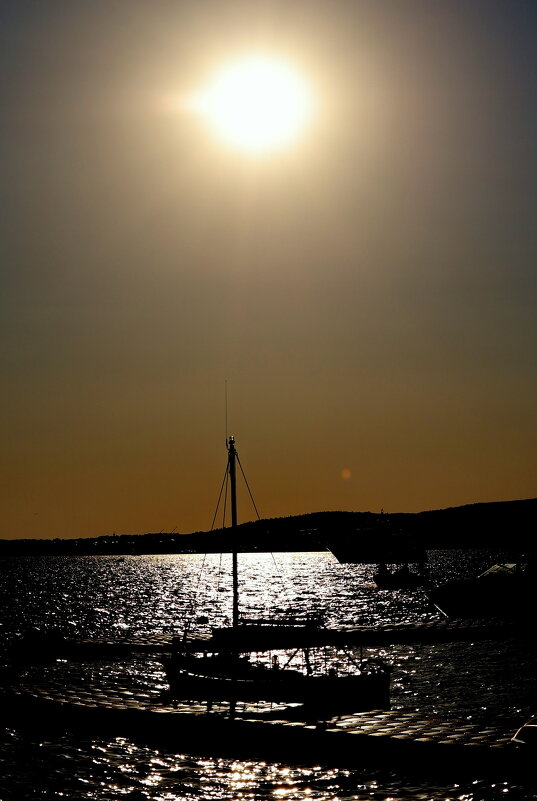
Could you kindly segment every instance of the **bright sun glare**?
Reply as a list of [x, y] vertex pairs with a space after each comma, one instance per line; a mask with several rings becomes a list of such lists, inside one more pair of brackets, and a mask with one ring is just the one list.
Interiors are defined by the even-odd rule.
[[311, 115], [312, 100], [307, 85], [289, 65], [275, 59], [263, 56], [252, 56], [222, 67], [214, 76], [207, 86], [192, 98], [190, 106], [204, 117], [221, 138], [231, 145], [243, 151], [258, 153], [273, 150], [291, 141], [303, 130]]

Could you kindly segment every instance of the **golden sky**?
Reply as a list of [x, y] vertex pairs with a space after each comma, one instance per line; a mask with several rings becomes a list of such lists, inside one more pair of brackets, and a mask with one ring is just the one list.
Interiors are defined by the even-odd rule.
[[[67, 537], [209, 528], [226, 464], [224, 383], [228, 383], [228, 423], [263, 518], [330, 509], [408, 511], [537, 496], [536, 140], [537, 4], [520, 0], [431, 3], [427, 0], [277, 0], [256, 3], [234, 0], [112, 0], [97, 2], [0, 2], [0, 180], [1, 470], [0, 537]], [[316, 102], [312, 119], [288, 146], [260, 155], [234, 150], [180, 102], [225, 64], [259, 50], [281, 60], [303, 76]], [[241, 499], [239, 519], [251, 519], [254, 511]]]

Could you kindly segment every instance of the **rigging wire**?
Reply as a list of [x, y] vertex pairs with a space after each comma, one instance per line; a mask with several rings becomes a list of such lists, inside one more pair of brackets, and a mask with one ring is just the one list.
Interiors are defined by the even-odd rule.
[[291, 654], [283, 666], [283, 669], [286, 669], [288, 667], [292, 660], [297, 654], [301, 649], [297, 647]]
[[219, 509], [223, 491], [225, 485], [226, 489], [226, 496], [227, 494], [227, 489], [228, 469], [228, 465], [226, 465], [226, 470], [222, 482], [218, 498], [217, 503], [210, 530], [213, 531], [216, 518]]
[[251, 500], [257, 516], [257, 519], [260, 520], [260, 516], [256, 505], [249, 485], [237, 452], [236, 457], [244, 480]]
[[229, 469], [226, 474], [226, 483], [224, 495], [224, 499], [222, 517], [222, 528], [225, 528], [225, 524], [227, 509], [228, 492], [229, 474]]
[[[222, 528], [225, 528], [228, 498], [229, 472], [229, 462], [228, 460], [220, 489], [212, 522], [210, 531], [213, 531], [221, 503], [222, 503]], [[261, 519], [259, 513], [256, 503], [238, 454], [236, 451], [236, 458], [253, 507], [255, 511], [258, 521]], [[275, 567], [276, 574], [280, 580], [282, 586], [283, 594], [288, 605], [290, 601], [289, 591], [284, 580], [282, 571], [276, 560], [273, 552], [270, 553]], [[198, 593], [202, 573], [205, 566], [207, 554], [205, 553], [193, 596], [191, 603], [191, 614], [193, 614]], [[226, 435], [226, 444], [228, 441], [227, 431], [228, 423], [227, 388], [227, 379], [225, 385], [225, 413]], [[220, 561], [218, 571], [218, 587], [222, 577], [222, 553], [220, 553]]]
[[[205, 552], [194, 590], [189, 607], [189, 613], [192, 618], [196, 607], [198, 593], [201, 581], [202, 574], [205, 567], [207, 557], [207, 553]], [[225, 491], [224, 497], [226, 500], [228, 476], [229, 470], [227, 464], [225, 472], [222, 482], [210, 530], [213, 531], [216, 519], [222, 498], [222, 493]], [[226, 506], [224, 501], [224, 516]]]
[[[276, 573], [280, 581], [287, 606], [290, 606], [290, 595], [280, 567], [277, 563], [273, 552], [270, 553], [275, 567]], [[238, 453], [236, 453], [236, 458], [238, 463], [253, 506], [257, 516], [257, 520], [260, 520], [260, 516], [251, 490], [243, 468]]]
[[222, 552], [220, 552], [219, 557], [219, 561], [217, 575], [217, 586], [216, 588], [217, 598], [220, 591], [222, 577], [223, 573], [222, 568]]
[[284, 579], [283, 572], [275, 557], [275, 553], [271, 551], [271, 555], [272, 559], [275, 569], [276, 575], [280, 581], [281, 587], [281, 591], [284, 597], [286, 606], [289, 608], [291, 606], [289, 590], [287, 583]]

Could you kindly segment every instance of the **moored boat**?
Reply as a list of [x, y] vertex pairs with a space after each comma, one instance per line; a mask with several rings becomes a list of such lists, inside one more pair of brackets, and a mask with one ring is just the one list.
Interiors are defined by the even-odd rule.
[[490, 618], [513, 618], [522, 619], [532, 614], [534, 589], [533, 575], [529, 565], [522, 563], [500, 563], [492, 566], [477, 577], [450, 581], [430, 590], [429, 595], [430, 600], [441, 612], [450, 617], [473, 618], [479, 617]]
[[327, 547], [341, 564], [377, 564], [381, 563], [401, 565], [411, 563], [417, 563], [425, 560], [425, 552], [422, 546], [411, 536], [403, 531], [393, 531], [388, 526], [377, 528], [360, 529], [333, 536], [327, 540]]
[[395, 589], [413, 589], [427, 584], [427, 577], [422, 566], [417, 572], [409, 569], [408, 565], [405, 564], [393, 570], [389, 570], [386, 564], [380, 563], [373, 575], [373, 580], [378, 588], [390, 590]]
[[[200, 644], [189, 638], [187, 631], [182, 638], [176, 638], [174, 651], [165, 664], [171, 695], [177, 699], [216, 701], [281, 701], [302, 703], [320, 715], [342, 709], [361, 711], [389, 707], [391, 667], [382, 661], [356, 658], [352, 651], [339, 648], [335, 654], [329, 654], [320, 647], [322, 620], [318, 614], [273, 618], [247, 618], [240, 613], [237, 550], [232, 551], [232, 625], [213, 629], [211, 638]], [[237, 525], [236, 465], [238, 459], [234, 437], [230, 436], [226, 443], [228, 454], [226, 476], [229, 480], [232, 529]]]
[[171, 658], [167, 666], [167, 673], [172, 696], [205, 701], [264, 701], [301, 703], [320, 712], [347, 709], [355, 712], [389, 707], [389, 668], [386, 664], [372, 660], [364, 660], [354, 664], [355, 672], [343, 672], [335, 668], [317, 670], [320, 663], [314, 649], [304, 649], [307, 653], [302, 663], [295, 667], [290, 667], [290, 660], [297, 655], [298, 651], [271, 653], [265, 656], [265, 661], [253, 661], [251, 653], [243, 654], [223, 648], [214, 653], [201, 655], [177, 651]]

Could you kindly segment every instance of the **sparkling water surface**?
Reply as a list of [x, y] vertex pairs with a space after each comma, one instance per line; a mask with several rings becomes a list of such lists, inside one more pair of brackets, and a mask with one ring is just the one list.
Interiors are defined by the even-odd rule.
[[[431, 776], [413, 765], [405, 772], [358, 762], [355, 770], [329, 769], [320, 765], [285, 765], [187, 753], [170, 743], [162, 747], [120, 737], [106, 739], [48, 731], [36, 722], [36, 729], [6, 729], [0, 737], [0, 801], [17, 801], [28, 798], [152, 801], [184, 799], [340, 799], [457, 799], [471, 801], [506, 798], [527, 801], [537, 797], [528, 777], [495, 775], [493, 767], [486, 775], [459, 775], [455, 765], [448, 778]], [[11, 558], [0, 560], [1, 630], [3, 643], [31, 626], [61, 630], [74, 637], [131, 636], [153, 633], [181, 633], [188, 619], [195, 630], [208, 631], [212, 625], [230, 622], [230, 555], [159, 555], [155, 556], [35, 557]], [[500, 720], [514, 729], [534, 712], [537, 687], [537, 654], [534, 640], [513, 638], [508, 640], [409, 645], [370, 649], [371, 656], [382, 656], [393, 664], [392, 708], [492, 724]], [[341, 565], [328, 553], [246, 554], [239, 557], [242, 612], [247, 616], [322, 610], [328, 623], [349, 625], [427, 621], [435, 618], [423, 590], [379, 591], [372, 584], [373, 565]], [[503, 557], [487, 552], [435, 551], [428, 555], [433, 584], [456, 576], [473, 575]], [[155, 657], [96, 664], [90, 668], [129, 685], [166, 688], [162, 666]], [[69, 665], [60, 667], [69, 681]]]

